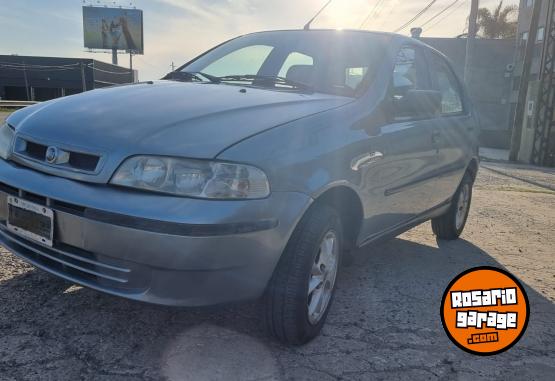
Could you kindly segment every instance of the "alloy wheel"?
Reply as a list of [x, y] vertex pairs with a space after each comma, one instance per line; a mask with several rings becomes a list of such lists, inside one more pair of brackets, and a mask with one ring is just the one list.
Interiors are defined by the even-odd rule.
[[337, 274], [339, 254], [338, 239], [335, 231], [329, 230], [324, 236], [320, 244], [318, 253], [313, 264], [308, 284], [308, 296], [307, 304], [308, 310], [308, 319], [311, 324], [315, 325], [322, 319], [329, 304], [332, 296]]
[[460, 230], [465, 222], [470, 204], [470, 184], [464, 184], [459, 193], [459, 196], [457, 202], [457, 209], [455, 219], [456, 230]]

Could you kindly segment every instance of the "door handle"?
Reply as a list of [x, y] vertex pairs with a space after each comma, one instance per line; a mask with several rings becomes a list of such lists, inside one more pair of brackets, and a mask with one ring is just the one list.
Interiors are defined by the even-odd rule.
[[381, 152], [373, 152], [371, 153], [365, 154], [356, 158], [352, 160], [351, 165], [351, 167], [353, 171], [357, 171], [361, 168], [368, 166], [384, 158], [384, 154]]

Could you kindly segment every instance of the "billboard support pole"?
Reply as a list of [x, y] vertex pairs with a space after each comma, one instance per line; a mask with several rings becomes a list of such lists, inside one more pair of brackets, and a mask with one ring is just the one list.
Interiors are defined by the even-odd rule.
[[135, 78], [133, 70], [133, 52], [130, 52], [130, 74], [131, 82], [135, 82]]
[[118, 65], [118, 53], [117, 49], [112, 49], [112, 64], [117, 65]]

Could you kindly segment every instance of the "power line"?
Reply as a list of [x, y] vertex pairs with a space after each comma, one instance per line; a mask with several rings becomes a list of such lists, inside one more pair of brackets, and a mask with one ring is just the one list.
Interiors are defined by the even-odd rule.
[[[146, 64], [146, 65], [158, 70], [167, 71], [167, 69], [160, 65], [156, 65], [151, 63], [152, 62], [146, 61], [142, 56], [138, 56], [138, 54], [136, 57], [141, 63]], [[173, 69], [172, 71], [174, 71]]]
[[362, 28], [366, 23], [369, 19], [377, 14], [378, 7], [379, 7], [383, 4], [385, 0], [378, 0], [374, 6], [365, 18], [364, 21], [360, 24], [359, 29], [363, 29]]
[[437, 1], [438, 0], [432, 0], [426, 7], [419, 12], [410, 20], [394, 31], [394, 33], [397, 33], [404, 29], [408, 26], [410, 25], [419, 18], [431, 8]]
[[459, 2], [459, 0], [455, 0], [455, 1], [448, 5], [440, 11], [426, 21], [421, 25], [419, 26], [422, 27], [422, 28], [440, 16], [454, 6]]
[[34, 68], [41, 69], [58, 68], [62, 69], [63, 68], [70, 68], [80, 65], [77, 63], [78, 64], [57, 65], [44, 65], [30, 64], [15, 62], [10, 62], [0, 61], [0, 65], [10, 66], [17, 67]]
[[156, 66], [145, 60], [141, 56], [137, 55], [136, 58], [143, 63], [151, 67], [156, 68], [160, 68]]
[[[0, 68], [9, 70], [24, 71], [46, 72], [67, 71], [75, 70], [80, 69], [81, 63], [72, 64], [64, 65], [32, 65], [23, 63], [11, 62], [0, 61]], [[83, 65], [97, 71], [109, 74], [124, 75], [128, 75], [132, 73], [132, 71], [128, 70], [121, 72], [109, 71], [97, 68], [92, 63]]]
[[[396, 6], [399, 1], [400, 0], [391, 0], [389, 9], [387, 13], [383, 16], [380, 25], [379, 23], [379, 27], [381, 27], [384, 25], [385, 19], [386, 21], [396, 8]], [[379, 29], [378, 27], [377, 29]]]
[[434, 23], [429, 27], [424, 30], [428, 31], [432, 29], [453, 14], [464, 5], [466, 4], [468, 0], [463, 0], [460, 4], [445, 15]]
[[70, 71], [74, 70], [79, 68], [76, 67], [72, 68], [55, 68], [57, 67], [49, 68], [38, 68], [22, 66], [8, 65], [0, 64], [0, 68], [8, 70], [23, 71], [47, 72], [69, 71]]
[[73, 70], [76, 68], [69, 68], [71, 67], [66, 68], [60, 67], [41, 67], [25, 66], [1, 64], [0, 62], [0, 67], [15, 69], [20, 69], [35, 70], [40, 71], [61, 70]]

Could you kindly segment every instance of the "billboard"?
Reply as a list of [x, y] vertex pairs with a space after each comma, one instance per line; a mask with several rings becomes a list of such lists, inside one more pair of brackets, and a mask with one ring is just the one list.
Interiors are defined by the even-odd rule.
[[142, 10], [133, 9], [115, 8], [83, 6], [83, 15], [84, 47], [91, 49], [123, 50], [137, 54], [143, 54], [144, 49], [143, 40], [143, 14]]

